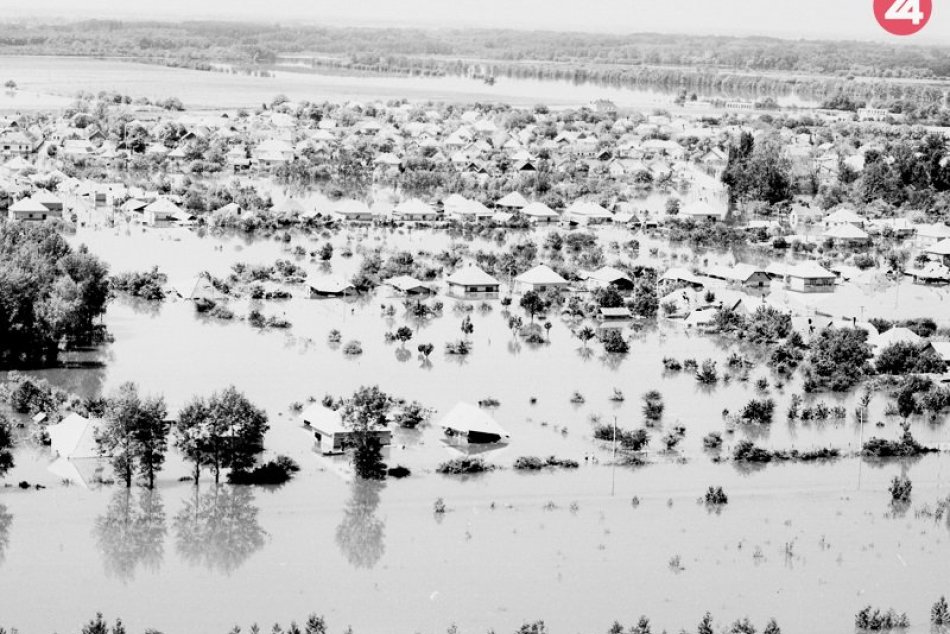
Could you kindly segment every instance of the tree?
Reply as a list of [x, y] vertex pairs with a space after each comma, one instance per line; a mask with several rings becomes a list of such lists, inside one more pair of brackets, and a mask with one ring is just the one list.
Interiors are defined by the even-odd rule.
[[7, 419], [0, 414], [0, 477], [4, 476], [14, 465], [13, 452], [12, 454], [13, 442], [12, 429]]
[[104, 312], [109, 293], [108, 268], [83, 247], [73, 251], [54, 226], [47, 224], [8, 222], [0, 224], [0, 368], [47, 366], [55, 363], [62, 343], [70, 345], [91, 343], [98, 329], [94, 322]]
[[551, 304], [537, 292], [532, 290], [525, 293], [518, 304], [527, 312], [532, 323], [535, 315], [545, 313]]
[[657, 295], [655, 278], [645, 276], [637, 281], [634, 292], [634, 298], [630, 306], [634, 314], [647, 318], [652, 318], [656, 317], [659, 307], [659, 299]]
[[665, 211], [667, 215], [675, 216], [680, 213], [681, 207], [681, 203], [679, 199], [674, 197], [671, 197], [666, 200], [665, 205]]
[[588, 326], [584, 326], [575, 333], [578, 338], [582, 341], [582, 345], [586, 348], [590, 340], [596, 337], [596, 333], [592, 328]]
[[417, 349], [427, 360], [434, 349], [434, 345], [431, 343], [423, 343], [418, 345]]
[[604, 346], [605, 352], [613, 354], [623, 354], [629, 352], [629, 344], [618, 329], [606, 329], [601, 336], [601, 341]]
[[10, 91], [15, 91], [17, 88], [17, 84], [14, 80], [10, 79], [5, 82], [4, 85], [5, 88]]
[[354, 448], [352, 463], [357, 477], [370, 480], [379, 480], [385, 478], [386, 466], [382, 460], [382, 447], [375, 433], [378, 428], [388, 426], [391, 411], [395, 402], [393, 398], [375, 386], [370, 387], [362, 386], [350, 398], [345, 400], [340, 409], [341, 419], [354, 433]]
[[460, 329], [463, 334], [466, 338], [474, 332], [474, 326], [469, 316], [465, 316], [461, 322]]
[[394, 334], [394, 338], [401, 343], [402, 347], [405, 347], [405, 343], [412, 339], [413, 333], [410, 327], [404, 326], [400, 326]]
[[196, 485], [199, 483], [201, 468], [205, 462], [206, 440], [205, 434], [209, 428], [207, 424], [210, 414], [207, 401], [195, 396], [179, 413], [175, 428], [175, 447], [184, 458], [193, 464], [193, 479]]
[[864, 378], [871, 370], [869, 359], [873, 356], [866, 341], [868, 333], [858, 329], [829, 327], [823, 330], [811, 341], [805, 375], [804, 390], [811, 391], [826, 389], [837, 391], [847, 390]]
[[257, 455], [264, 449], [263, 438], [269, 428], [266, 413], [252, 403], [232, 385], [220, 392], [215, 392], [209, 399], [195, 398], [179, 413], [179, 420], [176, 426], [176, 445], [185, 457], [194, 464], [193, 476], [197, 485], [201, 467], [211, 468], [216, 484], [220, 481], [221, 469], [245, 470], [254, 465]]
[[135, 383], [128, 382], [121, 385], [107, 400], [104, 425], [99, 432], [98, 440], [104, 453], [109, 456], [116, 474], [130, 487], [136, 474], [143, 477], [148, 488], [153, 488], [156, 474], [162, 469], [167, 449], [168, 426], [165, 421], [166, 409], [163, 397], [142, 398]]
[[931, 373], [942, 374], [946, 368], [946, 363], [927, 345], [922, 346], [908, 342], [896, 342], [881, 350], [875, 362], [875, 368], [880, 374], [903, 375], [915, 373]]

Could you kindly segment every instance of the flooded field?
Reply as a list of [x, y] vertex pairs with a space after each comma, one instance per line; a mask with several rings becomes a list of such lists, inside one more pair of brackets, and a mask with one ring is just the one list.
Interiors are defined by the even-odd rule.
[[[949, 592], [950, 524], [915, 515], [915, 510], [948, 495], [950, 457], [940, 453], [912, 463], [872, 464], [851, 457], [826, 464], [766, 466], [752, 470], [713, 461], [701, 438], [726, 426], [722, 415], [759, 394], [754, 379], [766, 377], [778, 408], [772, 426], [740, 426], [725, 436], [724, 455], [744, 437], [768, 448], [836, 447], [852, 453], [868, 435], [897, 438], [898, 419], [884, 416], [884, 396], [871, 401], [871, 421], [863, 431], [851, 415], [839, 422], [786, 422], [784, 414], [793, 393], [802, 392], [799, 378], [783, 384], [759, 363], [748, 380], [704, 388], [688, 373], [664, 374], [663, 357], [724, 360], [732, 350], [755, 356], [726, 339], [687, 333], [679, 323], [665, 320], [640, 332], [623, 360], [584, 350], [566, 322], [551, 316], [550, 344], [534, 347], [513, 339], [499, 301], [463, 314], [448, 297], [443, 317], [421, 324], [405, 317], [400, 300], [381, 290], [369, 300], [309, 300], [300, 286], [291, 300], [263, 302], [263, 313], [286, 316], [294, 326], [288, 331], [256, 331], [244, 321], [216, 322], [199, 316], [187, 300], [152, 306], [117, 298], [104, 319], [116, 341], [95, 352], [73, 353], [66, 359], [89, 367], [38, 372], [53, 383], [84, 395], [97, 395], [131, 379], [147, 392], [164, 394], [173, 413], [191, 397], [234, 384], [270, 414], [269, 450], [293, 456], [303, 468], [296, 480], [277, 490], [178, 483], [188, 468], [171, 455], [156, 490], [65, 487], [46, 468], [51, 461], [45, 450], [22, 448], [6, 482], [43, 482], [48, 490], [0, 492], [0, 596], [25, 598], [0, 607], [0, 623], [28, 632], [67, 631], [99, 611], [124, 618], [134, 631], [152, 627], [171, 632], [225, 632], [233, 625], [302, 619], [311, 611], [325, 614], [334, 632], [351, 624], [356, 632], [439, 632], [454, 622], [465, 632], [511, 631], [524, 621], [543, 618], [554, 632], [604, 631], [616, 618], [627, 623], [646, 613], [658, 629], [692, 629], [707, 609], [722, 623], [747, 615], [760, 625], [774, 615], [786, 632], [850, 632], [854, 613], [867, 604], [909, 612], [914, 632], [928, 632], [927, 611], [940, 594]], [[342, 476], [343, 459], [320, 457], [289, 405], [330, 394], [340, 396], [369, 384], [436, 409], [432, 424], [418, 431], [398, 431], [386, 460], [412, 468], [409, 479], [357, 484]], [[186, 288], [200, 268], [222, 276], [233, 263], [270, 264], [298, 244], [313, 250], [318, 240], [297, 234], [291, 241], [200, 236], [186, 229], [144, 230], [137, 225], [98, 229], [86, 225], [70, 242], [87, 244], [117, 272], [160, 267], [174, 287]], [[458, 401], [499, 400], [491, 414], [512, 433], [510, 445], [481, 455], [504, 470], [465, 479], [437, 475], [435, 465], [459, 453], [444, 444], [437, 420]], [[644, 426], [640, 396], [650, 388], [662, 392], [667, 408], [651, 435], [649, 464], [638, 468], [611, 466], [611, 446], [592, 439], [593, 419], [631, 429]], [[843, 313], [856, 310], [855, 297], [885, 314], [895, 292], [900, 312], [934, 303], [936, 291], [907, 286], [884, 291], [871, 284], [847, 286], [823, 300]], [[344, 245], [437, 251], [452, 245], [444, 233], [373, 229], [364, 234], [336, 234], [337, 254]], [[509, 467], [521, 455], [553, 455], [581, 462], [576, 471], [522, 475]], [[914, 480], [913, 507], [898, 515], [889, 506], [888, 482], [904, 470]], [[443, 354], [444, 342], [459, 339], [462, 315], [471, 315], [473, 352], [462, 360]], [[360, 259], [334, 256], [329, 271], [306, 259], [297, 261], [312, 275], [353, 275]], [[911, 431], [922, 442], [948, 442], [947, 425], [914, 420]], [[696, 501], [710, 485], [725, 487], [730, 503], [717, 514]], [[352, 359], [326, 340], [333, 328], [362, 343], [364, 353]], [[660, 449], [662, 433], [681, 424], [687, 433], [675, 456]], [[406, 347], [384, 341], [384, 333], [406, 323], [416, 332]], [[429, 365], [417, 358], [414, 347], [423, 341], [436, 344]], [[645, 256], [650, 239], [641, 235], [644, 257], [666, 258], [689, 251], [665, 247], [655, 256]], [[818, 398], [854, 411], [856, 396]], [[433, 502], [441, 496], [449, 509], [442, 517], [433, 514]], [[232, 300], [235, 315], [245, 315], [251, 304]], [[396, 304], [395, 317], [384, 317], [380, 304]], [[609, 400], [616, 387], [627, 397], [622, 403]], [[498, 247], [476, 239], [472, 249]], [[571, 403], [574, 391], [586, 402]]]
[[[0, 92], [0, 111], [66, 108], [77, 92], [113, 91], [153, 99], [179, 97], [189, 109], [253, 108], [269, 102], [278, 94], [284, 94], [292, 100], [337, 101], [405, 98], [411, 101], [486, 102], [504, 102], [516, 106], [532, 106], [541, 102], [556, 107], [585, 105], [596, 99], [609, 99], [621, 107], [674, 109], [674, 94], [650, 90], [633, 90], [559, 81], [501, 78], [491, 87], [478, 80], [457, 77], [351, 76], [336, 74], [307, 73], [277, 70], [274, 77], [265, 78], [239, 74], [200, 71], [121, 61], [74, 57], [28, 57], [0, 56], [0, 76], [14, 79], [20, 87], [20, 92]], [[785, 105], [809, 105], [793, 97], [783, 97], [778, 101]]]

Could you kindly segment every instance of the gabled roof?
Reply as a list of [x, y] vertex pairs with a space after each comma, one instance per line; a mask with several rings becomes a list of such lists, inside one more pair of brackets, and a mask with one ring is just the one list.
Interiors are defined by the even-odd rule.
[[464, 268], [459, 269], [446, 278], [446, 281], [451, 284], [467, 286], [472, 286], [499, 285], [500, 282], [477, 266], [472, 265]]
[[620, 281], [625, 281], [632, 282], [632, 279], [622, 271], [613, 267], [605, 266], [592, 272], [588, 276], [588, 278], [607, 283], [614, 283]]
[[545, 204], [540, 202], [533, 202], [522, 208], [522, 213], [527, 216], [534, 217], [542, 217], [546, 218], [557, 217], [558, 214]]
[[544, 264], [540, 264], [514, 278], [517, 282], [534, 285], [562, 285], [569, 282], [548, 266]]
[[942, 240], [934, 245], [926, 249], [927, 252], [931, 254], [946, 256], [950, 255], [950, 237]]
[[450, 429], [461, 434], [476, 433], [491, 435], [496, 435], [503, 438], [509, 438], [510, 434], [487, 413], [478, 407], [467, 402], [459, 402], [442, 418], [439, 424], [443, 429]]
[[497, 201], [496, 206], [520, 209], [527, 206], [528, 202], [523, 195], [518, 192], [511, 192]]
[[167, 198], [160, 197], [146, 207], [144, 211], [148, 213], [175, 214], [181, 212], [180, 208]]

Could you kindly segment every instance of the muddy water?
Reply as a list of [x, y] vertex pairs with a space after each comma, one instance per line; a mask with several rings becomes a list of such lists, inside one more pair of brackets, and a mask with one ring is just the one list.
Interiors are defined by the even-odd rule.
[[[700, 441], [705, 433], [724, 430], [723, 409], [734, 410], [759, 393], [750, 380], [703, 390], [689, 374], [663, 375], [663, 356], [723, 359], [736, 347], [728, 341], [688, 334], [669, 321], [638, 335], [624, 360], [585, 353], [564, 322], [553, 317], [549, 346], [515, 345], [498, 302], [488, 311], [458, 312], [449, 298], [444, 316], [423, 325], [407, 321], [398, 300], [381, 290], [371, 301], [307, 300], [297, 288], [294, 300], [263, 303], [263, 313], [284, 315], [294, 324], [291, 330], [258, 332], [242, 321], [221, 324], [198, 317], [188, 301], [170, 301], [156, 308], [118, 299], [105, 316], [115, 343], [72, 360], [99, 363], [96, 367], [40, 373], [59, 385], [90, 396], [129, 380], [166, 397], [173, 412], [190, 398], [234, 383], [271, 415], [268, 447], [296, 458], [304, 468], [297, 480], [279, 490], [194, 487], [176, 482], [188, 469], [172, 455], [155, 494], [62, 486], [45, 468], [50, 459], [42, 449], [20, 449], [17, 468], [5, 479], [46, 483], [44, 492], [0, 492], [1, 597], [24, 597], [15, 603], [3, 599], [0, 622], [28, 632], [68, 631], [98, 610], [123, 617], [137, 631], [149, 626], [169, 632], [223, 632], [236, 622], [266, 624], [315, 611], [327, 614], [335, 631], [351, 623], [357, 632], [441, 631], [454, 621], [465, 631], [512, 630], [524, 620], [543, 618], [558, 632], [604, 631], [614, 619], [630, 621], [645, 612], [662, 628], [692, 627], [706, 609], [722, 619], [748, 615], [760, 623], [772, 615], [790, 632], [848, 632], [854, 613], [866, 604], [907, 610], [921, 633], [930, 604], [947, 588], [948, 527], [913, 516], [889, 517], [887, 485], [901, 465], [872, 466], [850, 458], [830, 465], [786, 465], [746, 471], [713, 462]], [[355, 485], [339, 475], [344, 464], [312, 454], [309, 437], [288, 409], [291, 402], [351, 392], [365, 383], [423, 403], [442, 414], [459, 401], [495, 397], [502, 404], [491, 413], [513, 434], [509, 446], [484, 455], [491, 463], [508, 467], [517, 455], [558, 455], [582, 462], [577, 472], [523, 475], [509, 469], [466, 480], [442, 477], [431, 470], [456, 452], [442, 444], [438, 426], [397, 434], [388, 462], [410, 466], [414, 476], [380, 486]], [[223, 275], [234, 261], [264, 264], [288, 256], [286, 245], [272, 240], [199, 237], [185, 230], [81, 229], [74, 241], [86, 243], [119, 271], [158, 266], [182, 287], [200, 269]], [[776, 389], [776, 379], [760, 364], [750, 375], [768, 377], [778, 413], [770, 428], [740, 428], [726, 438], [726, 449], [743, 437], [773, 448], [832, 446], [854, 451], [865, 435], [897, 436], [897, 422], [883, 416], [883, 397], [872, 402], [872, 418], [884, 426], [861, 429], [851, 417], [841, 422], [787, 423], [783, 415], [797, 380]], [[611, 449], [591, 440], [592, 417], [630, 429], [644, 425], [638, 397], [654, 387], [663, 393], [667, 410], [652, 434], [650, 465], [639, 469], [610, 467]], [[907, 465], [917, 506], [946, 496], [950, 467], [946, 454]], [[450, 245], [447, 238], [424, 231], [373, 233], [354, 238], [341, 234], [334, 241], [435, 251]], [[471, 314], [473, 353], [462, 361], [442, 354], [444, 343], [459, 338], [462, 314]], [[695, 500], [710, 485], [724, 485], [731, 502], [720, 514], [710, 513]], [[364, 355], [348, 359], [325, 339], [332, 327], [363, 343]], [[660, 436], [677, 424], [688, 430], [677, 456], [660, 452]], [[921, 441], [948, 441], [946, 427], [915, 420], [912, 430]], [[417, 331], [405, 349], [384, 342], [383, 333], [407, 322]], [[331, 274], [348, 276], [359, 263], [335, 255]], [[430, 365], [418, 360], [414, 347], [423, 340], [436, 344]], [[434, 499], [442, 496], [451, 510], [439, 519], [431, 511]], [[382, 316], [380, 303], [396, 303], [396, 317]], [[301, 261], [312, 275], [327, 275], [317, 264]], [[622, 404], [608, 400], [615, 387], [627, 396]], [[236, 300], [231, 306], [240, 317], [250, 305]], [[298, 235], [289, 246], [318, 244]], [[586, 398], [582, 405], [569, 402], [575, 390]], [[851, 412], [853, 397], [839, 399]], [[676, 555], [683, 570], [670, 569]]]

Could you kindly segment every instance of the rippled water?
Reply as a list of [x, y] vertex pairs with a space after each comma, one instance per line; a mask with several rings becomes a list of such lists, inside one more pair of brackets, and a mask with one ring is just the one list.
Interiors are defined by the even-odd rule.
[[[897, 462], [874, 466], [851, 458], [823, 465], [773, 465], [752, 470], [713, 462], [700, 443], [705, 433], [724, 429], [723, 408], [734, 410], [758, 393], [750, 380], [704, 389], [687, 373], [664, 375], [663, 356], [723, 359], [737, 346], [726, 340], [689, 334], [668, 321], [638, 334], [626, 359], [606, 359], [595, 344], [587, 356], [561, 319], [552, 319], [551, 345], [535, 347], [513, 342], [499, 303], [473, 313], [473, 354], [461, 361], [442, 354], [444, 342], [459, 338], [462, 315], [447, 300], [445, 316], [420, 326], [406, 350], [384, 341], [383, 333], [407, 322], [398, 301], [383, 290], [366, 302], [303, 299], [264, 303], [264, 314], [284, 314], [293, 324], [291, 331], [256, 331], [244, 322], [218, 323], [199, 317], [189, 302], [173, 300], [153, 308], [121, 299], [111, 304], [105, 320], [116, 341], [99, 351], [71, 356], [98, 366], [38, 373], [83, 395], [99, 394], [129, 380], [166, 397], [173, 412], [192, 396], [234, 384], [268, 411], [272, 427], [266, 445], [301, 462], [297, 480], [277, 490], [178, 483], [189, 469], [172, 455], [156, 491], [64, 487], [45, 469], [51, 460], [44, 449], [21, 448], [8, 483], [26, 480], [48, 484], [46, 491], [0, 491], [0, 623], [27, 632], [70, 631], [99, 610], [124, 619], [135, 631], [151, 626], [167, 632], [223, 632], [235, 623], [286, 621], [314, 611], [327, 615], [332, 630], [437, 632], [456, 621], [463, 631], [512, 631], [524, 620], [544, 618], [555, 632], [604, 631], [615, 618], [629, 622], [646, 613], [659, 628], [693, 627], [707, 609], [722, 620], [748, 615], [761, 624], [774, 615], [788, 632], [849, 632], [854, 613], [866, 604], [909, 611], [916, 632], [925, 632], [928, 608], [948, 587], [949, 526], [913, 516], [891, 516], [887, 483], [903, 469]], [[578, 471], [526, 475], [507, 469], [466, 480], [433, 474], [434, 465], [456, 453], [442, 444], [438, 426], [397, 433], [388, 461], [412, 468], [411, 478], [379, 484], [353, 483], [340, 476], [341, 459], [314, 455], [309, 436], [288, 410], [291, 402], [350, 392], [367, 383], [443, 412], [459, 401], [495, 397], [502, 404], [491, 413], [513, 434], [509, 446], [484, 454], [488, 461], [507, 468], [517, 455], [555, 455], [581, 461]], [[311, 249], [317, 243], [298, 235], [289, 246], [272, 240], [200, 237], [187, 230], [85, 229], [75, 236], [121, 271], [157, 266], [183, 286], [199, 269], [223, 275], [234, 261], [270, 264], [297, 243]], [[764, 429], [741, 428], [726, 437], [726, 449], [746, 436], [769, 448], [858, 447], [862, 433], [853, 419], [822, 424], [784, 421], [784, 411], [797, 379], [779, 389], [763, 365], [750, 374], [769, 378], [778, 407], [774, 424]], [[591, 416], [631, 429], [644, 425], [638, 397], [654, 387], [664, 394], [667, 409], [653, 436], [650, 465], [636, 469], [609, 466], [610, 449], [591, 439]], [[915, 507], [947, 495], [950, 464], [944, 454], [903, 466], [913, 481]], [[446, 236], [425, 231], [373, 232], [358, 237], [359, 243], [436, 251], [449, 245]], [[348, 359], [325, 339], [332, 327], [363, 343], [364, 355]], [[731, 502], [717, 515], [695, 501], [710, 485], [724, 485]], [[661, 453], [659, 438], [675, 424], [688, 429], [678, 458]], [[898, 435], [897, 421], [883, 417], [884, 398], [872, 402], [872, 420], [885, 423], [862, 434]], [[946, 426], [914, 421], [913, 432], [921, 441], [948, 441]], [[332, 274], [350, 275], [359, 262], [334, 256]], [[414, 351], [422, 340], [436, 344], [431, 364], [421, 363]], [[885, 304], [872, 288], [853, 287], [871, 305]], [[444, 498], [450, 511], [438, 518], [431, 510], [436, 497]], [[381, 315], [382, 302], [397, 304], [396, 318]], [[853, 410], [853, 397], [823, 397]], [[615, 387], [627, 396], [622, 404], [608, 400]], [[575, 390], [587, 399], [578, 406], [568, 401]], [[235, 313], [245, 315], [249, 304], [234, 301]], [[302, 262], [310, 273], [323, 274], [316, 263]], [[675, 573], [668, 564], [676, 555], [683, 569]]]

